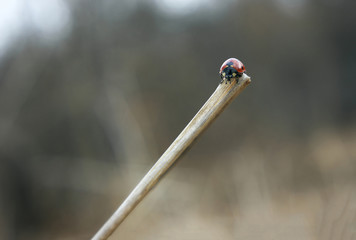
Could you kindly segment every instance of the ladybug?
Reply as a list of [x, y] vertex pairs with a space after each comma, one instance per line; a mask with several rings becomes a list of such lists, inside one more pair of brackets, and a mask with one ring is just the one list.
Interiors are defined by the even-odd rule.
[[222, 80], [220, 83], [223, 83], [221, 82], [225, 81], [225, 83], [230, 82], [235, 79], [238, 80], [239, 76], [240, 78], [246, 70], [244, 64], [239, 60], [235, 58], [229, 58], [224, 62], [220, 68], [220, 69], [219, 73]]

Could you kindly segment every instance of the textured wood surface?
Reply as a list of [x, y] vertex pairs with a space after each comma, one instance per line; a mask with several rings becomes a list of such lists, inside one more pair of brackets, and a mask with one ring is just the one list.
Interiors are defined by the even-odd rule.
[[203, 106], [174, 141], [134, 189], [131, 193], [114, 213], [96, 234], [92, 239], [95, 240], [99, 240], [107, 239], [123, 221], [137, 205], [156, 184], [160, 179], [169, 169], [173, 164], [182, 154], [197, 138], [216, 118], [231, 102], [234, 98], [238, 96], [241, 92], [251, 81], [250, 77], [245, 74], [244, 73], [237, 83], [235, 80], [230, 83], [221, 83]]

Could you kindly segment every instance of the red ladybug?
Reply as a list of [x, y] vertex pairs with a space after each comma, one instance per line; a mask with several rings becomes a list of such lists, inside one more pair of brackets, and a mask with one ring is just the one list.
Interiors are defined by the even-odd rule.
[[244, 64], [239, 60], [235, 58], [229, 58], [223, 63], [220, 69], [219, 73], [222, 80], [221, 82], [225, 81], [225, 83], [230, 82], [231, 84], [231, 80], [236, 79], [237, 81], [239, 77], [241, 77], [246, 70]]

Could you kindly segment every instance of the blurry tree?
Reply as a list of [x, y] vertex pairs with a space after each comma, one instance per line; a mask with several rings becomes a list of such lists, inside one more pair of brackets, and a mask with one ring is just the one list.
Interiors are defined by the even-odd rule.
[[[233, 153], [248, 145], [265, 152], [270, 164], [266, 171], [272, 172], [283, 164], [284, 158], [271, 157], [285, 146], [297, 145], [288, 160], [294, 168], [293, 176], [276, 174], [276, 178], [292, 190], [322, 186], [324, 182], [319, 165], [310, 160], [306, 140], [317, 130], [325, 128], [345, 129], [355, 127], [356, 85], [353, 78], [356, 74], [356, 18], [354, 1], [302, 1], [299, 8], [284, 8], [281, 1], [210, 1], [211, 7], [199, 8], [185, 15], [174, 15], [163, 11], [159, 1], [83, 1], [65, 2], [69, 7], [71, 18], [69, 34], [60, 38], [56, 44], [45, 44], [35, 32], [30, 32], [15, 41], [0, 61], [0, 198], [1, 208], [0, 231], [5, 239], [37, 239], [51, 233], [68, 234], [92, 233], [94, 229], [86, 229], [101, 221], [112, 209], [108, 206], [90, 215], [88, 211], [111, 198], [109, 183], [121, 180], [119, 187], [128, 186], [126, 173], [151, 165], [183, 128], [218, 84], [218, 69], [225, 58], [235, 56], [244, 62], [253, 82], [248, 92], [241, 96], [238, 104], [232, 106], [219, 118], [191, 154], [199, 168], [210, 168], [222, 154], [219, 149], [224, 149], [224, 154]], [[117, 189], [119, 196], [128, 192]], [[235, 135], [238, 128], [241, 135]], [[289, 155], [282, 151], [281, 156]]]

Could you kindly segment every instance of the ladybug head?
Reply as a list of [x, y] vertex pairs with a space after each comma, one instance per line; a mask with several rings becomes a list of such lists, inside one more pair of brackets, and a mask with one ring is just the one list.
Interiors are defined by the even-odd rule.
[[220, 74], [222, 79], [225, 80], [230, 81], [232, 78], [236, 78], [241, 76], [243, 74], [238, 71], [235, 67], [234, 69], [233, 64], [228, 63], [222, 70]]

